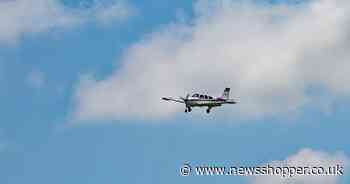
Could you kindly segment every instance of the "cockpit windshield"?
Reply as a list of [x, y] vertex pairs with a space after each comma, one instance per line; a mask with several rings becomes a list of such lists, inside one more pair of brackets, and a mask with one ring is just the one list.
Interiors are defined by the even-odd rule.
[[199, 94], [193, 94], [192, 97], [199, 97]]
[[196, 93], [197, 94], [193, 94], [192, 97], [204, 99], [213, 99], [213, 97], [211, 97], [213, 96], [203, 95]]

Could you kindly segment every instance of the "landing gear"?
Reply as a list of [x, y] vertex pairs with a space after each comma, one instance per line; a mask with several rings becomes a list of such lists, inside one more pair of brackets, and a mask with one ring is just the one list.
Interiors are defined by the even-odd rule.
[[208, 108], [206, 111], [206, 113], [210, 113], [210, 109], [212, 108]]
[[186, 107], [185, 112], [185, 113], [190, 112], [193, 110], [189, 107]]

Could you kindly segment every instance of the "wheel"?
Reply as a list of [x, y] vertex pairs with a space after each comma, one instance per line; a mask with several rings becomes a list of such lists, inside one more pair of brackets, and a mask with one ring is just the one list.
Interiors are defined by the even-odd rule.
[[188, 108], [188, 112], [191, 112], [193, 110], [190, 108]]
[[187, 111], [189, 110], [185, 109], [185, 113], [189, 112]]
[[210, 113], [210, 109], [207, 109], [206, 112], [209, 113]]

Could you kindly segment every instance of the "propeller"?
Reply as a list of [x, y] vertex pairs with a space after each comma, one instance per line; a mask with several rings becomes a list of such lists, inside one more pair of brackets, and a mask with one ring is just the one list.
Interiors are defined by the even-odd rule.
[[187, 101], [190, 96], [190, 94], [188, 94], [187, 93], [186, 98], [180, 96], [179, 98], [183, 100], [185, 103]]
[[164, 100], [168, 101], [172, 99], [169, 98], [164, 97], [160, 99]]

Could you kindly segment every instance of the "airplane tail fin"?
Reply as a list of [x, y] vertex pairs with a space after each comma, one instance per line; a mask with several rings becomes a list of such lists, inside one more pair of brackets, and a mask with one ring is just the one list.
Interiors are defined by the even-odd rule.
[[224, 93], [223, 91], [222, 98], [225, 99], [229, 99], [230, 88], [225, 88]]

